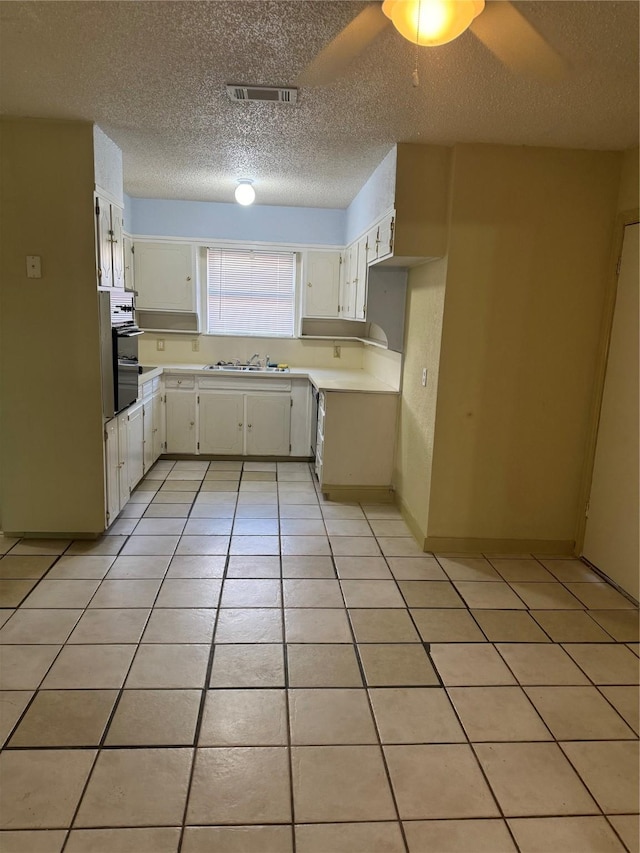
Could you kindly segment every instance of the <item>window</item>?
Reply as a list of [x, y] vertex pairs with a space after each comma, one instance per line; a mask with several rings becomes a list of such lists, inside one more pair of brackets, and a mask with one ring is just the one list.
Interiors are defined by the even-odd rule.
[[212, 334], [281, 337], [294, 337], [295, 276], [296, 266], [295, 252], [257, 251], [243, 249], [209, 248], [207, 252], [207, 331]]

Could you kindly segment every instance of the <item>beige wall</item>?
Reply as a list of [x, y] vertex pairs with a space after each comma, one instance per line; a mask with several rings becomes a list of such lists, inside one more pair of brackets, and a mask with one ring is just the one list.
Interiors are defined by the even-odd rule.
[[[429, 505], [441, 338], [447, 268], [447, 261], [443, 259], [411, 269], [409, 277], [406, 318], [405, 348], [396, 463], [394, 482], [404, 510], [417, 535], [426, 536], [429, 514]], [[422, 369], [427, 367], [427, 384], [424, 388], [421, 383]]]
[[396, 389], [400, 388], [401, 375], [402, 369], [402, 357], [401, 353], [383, 349], [373, 346], [365, 346], [362, 355], [362, 365], [363, 369], [382, 381]]
[[[1, 226], [2, 248], [1, 324], [2, 386], [0, 394], [2, 426], [3, 524], [6, 531], [51, 532], [55, 531], [88, 532], [104, 529], [104, 489], [97, 301], [93, 205], [93, 159], [92, 124], [35, 120], [7, 120], [2, 122]], [[26, 255], [42, 256], [42, 279], [26, 279]]]
[[420, 331], [430, 310], [423, 293], [425, 273], [413, 272], [410, 279], [407, 357], [404, 370], [401, 441], [396, 478], [402, 502], [430, 541], [457, 540], [462, 548], [486, 539], [512, 548], [518, 543], [568, 550], [573, 547], [606, 280], [606, 268], [617, 201], [620, 156], [608, 153], [461, 144], [454, 149], [449, 240], [435, 426], [430, 391], [417, 388]]
[[637, 209], [640, 205], [640, 181], [639, 172], [640, 150], [638, 147], [625, 151], [623, 157], [619, 192], [617, 208], [618, 212], [622, 212]]
[[[146, 333], [139, 341], [139, 357], [142, 364], [159, 365], [175, 363], [190, 364], [203, 364], [214, 363], [219, 360], [247, 360], [256, 352], [264, 356], [268, 354], [272, 362], [287, 363], [291, 366], [309, 366], [342, 369], [358, 369], [362, 367], [363, 346], [360, 342], [337, 340], [335, 344], [340, 345], [340, 358], [334, 358], [334, 341], [291, 339], [278, 339], [201, 335], [197, 336], [159, 333]], [[164, 351], [157, 351], [157, 340], [164, 341]], [[192, 347], [193, 340], [197, 340], [199, 349], [196, 353]]]
[[443, 146], [429, 146], [407, 143], [397, 145], [397, 166], [395, 203], [397, 223], [394, 238], [394, 256], [432, 258], [440, 257], [445, 253], [447, 242], [447, 218], [449, 175], [451, 156], [451, 149]]

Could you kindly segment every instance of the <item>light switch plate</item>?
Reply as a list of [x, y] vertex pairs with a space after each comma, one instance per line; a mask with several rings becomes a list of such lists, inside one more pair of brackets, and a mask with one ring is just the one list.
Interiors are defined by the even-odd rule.
[[422, 373], [421, 382], [423, 387], [426, 387], [427, 383], [427, 369], [426, 367], [422, 369]]

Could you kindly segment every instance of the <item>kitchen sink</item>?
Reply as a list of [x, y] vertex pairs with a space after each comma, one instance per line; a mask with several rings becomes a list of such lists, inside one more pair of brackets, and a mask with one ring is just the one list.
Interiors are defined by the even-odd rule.
[[263, 373], [288, 372], [288, 368], [279, 368], [275, 366], [263, 367], [257, 365], [241, 364], [212, 364], [204, 366], [206, 370], [242, 372], [259, 372]]

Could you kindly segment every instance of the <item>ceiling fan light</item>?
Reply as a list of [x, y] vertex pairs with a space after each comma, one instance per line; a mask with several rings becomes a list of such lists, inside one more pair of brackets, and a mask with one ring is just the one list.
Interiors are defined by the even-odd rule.
[[252, 181], [248, 179], [238, 180], [238, 185], [235, 190], [235, 198], [238, 203], [244, 206], [251, 205], [255, 199], [255, 191], [252, 185]]
[[413, 43], [423, 46], [435, 46], [447, 43], [461, 35], [484, 9], [484, 0], [384, 0], [382, 10], [402, 36]]

